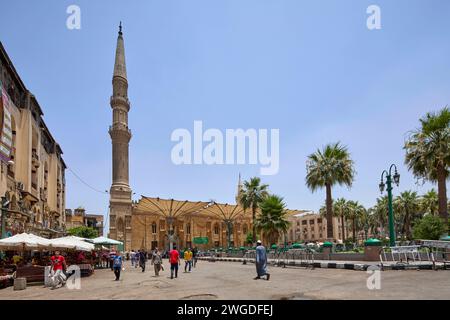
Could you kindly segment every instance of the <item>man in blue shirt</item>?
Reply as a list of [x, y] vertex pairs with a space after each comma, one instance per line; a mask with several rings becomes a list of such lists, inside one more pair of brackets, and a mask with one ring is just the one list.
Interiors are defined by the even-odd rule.
[[113, 267], [114, 273], [116, 277], [115, 281], [119, 281], [121, 271], [122, 267], [123, 260], [122, 256], [118, 253], [114, 256], [113, 265]]

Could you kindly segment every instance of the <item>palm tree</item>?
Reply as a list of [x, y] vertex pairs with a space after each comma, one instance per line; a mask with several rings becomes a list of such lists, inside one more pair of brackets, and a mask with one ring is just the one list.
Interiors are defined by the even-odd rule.
[[332, 239], [333, 237], [333, 213], [331, 187], [337, 184], [342, 185], [351, 186], [355, 175], [354, 164], [346, 147], [341, 145], [338, 143], [329, 144], [324, 147], [323, 150], [318, 150], [314, 153], [308, 156], [307, 167], [306, 184], [313, 192], [320, 188], [326, 187], [326, 209], [327, 231], [327, 238]]
[[340, 198], [333, 202], [333, 212], [336, 216], [341, 218], [342, 237], [342, 241], [345, 242], [345, 219], [349, 211], [348, 204], [347, 200], [343, 198]]
[[402, 222], [402, 226], [401, 231], [403, 236], [405, 236], [408, 240], [412, 239], [411, 230], [411, 223], [414, 218], [414, 216], [418, 214], [420, 206], [419, 196], [418, 198], [417, 192], [409, 191], [404, 191], [394, 200], [394, 204], [396, 209], [395, 211], [399, 214], [399, 218], [400, 218]]
[[446, 185], [446, 181], [449, 177], [450, 157], [450, 109], [446, 107], [436, 113], [427, 113], [420, 121], [421, 127], [412, 132], [404, 147], [406, 151], [405, 162], [417, 178], [431, 181], [432, 182], [437, 182], [438, 186], [439, 208], [439, 215], [444, 221], [445, 225], [448, 225], [448, 215]]
[[433, 216], [437, 214], [439, 210], [439, 202], [438, 195], [434, 188], [432, 189], [426, 193], [422, 196], [420, 205], [421, 209], [421, 211], [425, 214], [429, 214], [433, 215]]
[[348, 218], [352, 221], [352, 225], [353, 241], [357, 242], [356, 234], [357, 228], [357, 221], [362, 218], [363, 215], [365, 214], [366, 210], [358, 201], [348, 201]]
[[262, 201], [260, 205], [261, 213], [256, 219], [255, 226], [258, 232], [262, 231], [264, 236], [267, 238], [270, 244], [274, 244], [278, 239], [280, 234], [285, 234], [289, 228], [290, 222], [286, 218], [287, 211], [283, 198], [275, 195], [269, 195]]
[[388, 197], [387, 195], [380, 198], [377, 198], [377, 202], [373, 208], [372, 209], [372, 213], [380, 228], [380, 231], [382, 231], [382, 235], [385, 236], [385, 232], [387, 224], [388, 210]]
[[256, 212], [258, 208], [262, 202], [268, 195], [268, 185], [264, 184], [261, 184], [261, 181], [259, 177], [253, 177], [248, 181], [244, 181], [243, 188], [238, 199], [244, 210], [251, 208], [252, 212], [253, 230], [252, 234], [253, 242], [254, 244], [256, 241], [256, 229], [255, 225], [256, 217]]

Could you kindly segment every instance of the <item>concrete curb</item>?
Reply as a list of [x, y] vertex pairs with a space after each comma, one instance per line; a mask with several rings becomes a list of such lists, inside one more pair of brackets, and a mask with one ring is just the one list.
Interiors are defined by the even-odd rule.
[[[290, 261], [286, 264], [282, 263], [277, 263], [274, 261], [269, 261], [268, 265], [275, 266], [284, 267], [289, 266], [308, 267], [313, 269], [315, 268], [342, 269], [346, 270], [367, 271], [368, 267], [374, 266], [379, 268], [382, 270], [433, 270], [433, 264], [395, 264], [397, 265], [387, 264], [383, 265], [379, 264], [365, 264], [346, 262], [339, 263], [333, 262], [316, 262], [310, 263], [302, 262]], [[199, 257], [199, 260], [214, 262], [219, 261], [247, 263], [254, 263], [254, 259], [234, 258], [221, 258]], [[436, 270], [446, 270], [443, 265], [436, 265]]]

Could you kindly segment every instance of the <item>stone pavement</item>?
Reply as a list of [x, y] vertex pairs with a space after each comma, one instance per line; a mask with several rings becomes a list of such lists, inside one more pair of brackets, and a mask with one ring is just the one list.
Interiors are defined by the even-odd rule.
[[149, 263], [145, 274], [138, 269], [130, 268], [128, 262], [121, 281], [115, 282], [113, 273], [108, 269], [95, 271], [93, 276], [82, 279], [80, 290], [70, 290], [66, 288], [51, 290], [40, 285], [29, 286], [24, 291], [14, 291], [12, 287], [0, 290], [0, 300], [9, 299], [69, 299], [73, 300], [84, 299], [219, 299], [225, 300], [238, 299], [356, 299], [450, 299], [450, 273], [444, 270], [436, 271], [421, 270], [387, 271], [381, 272], [381, 290], [369, 290], [366, 285], [369, 274], [359, 271], [332, 269], [315, 269], [270, 267], [271, 280], [252, 280], [255, 275], [255, 266], [251, 264], [244, 265], [240, 263], [199, 261], [192, 273], [183, 273], [184, 262], [182, 262], [178, 279], [170, 280], [167, 259], [164, 262], [166, 269], [160, 277], [153, 277], [153, 268]]

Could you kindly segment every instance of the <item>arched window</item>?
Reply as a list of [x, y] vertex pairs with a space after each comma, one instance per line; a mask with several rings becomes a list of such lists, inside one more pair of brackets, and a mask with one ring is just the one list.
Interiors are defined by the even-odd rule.
[[156, 222], [153, 222], [151, 228], [152, 226], [152, 233], [155, 234], [157, 233], [157, 226]]
[[214, 233], [215, 235], [219, 235], [220, 231], [220, 228], [218, 223], [217, 222], [214, 226]]
[[243, 227], [243, 234], [245, 234], [246, 235], [248, 231], [248, 229], [247, 224], [244, 224]]
[[191, 234], [191, 225], [192, 224], [188, 223], [186, 225], [186, 234]]

